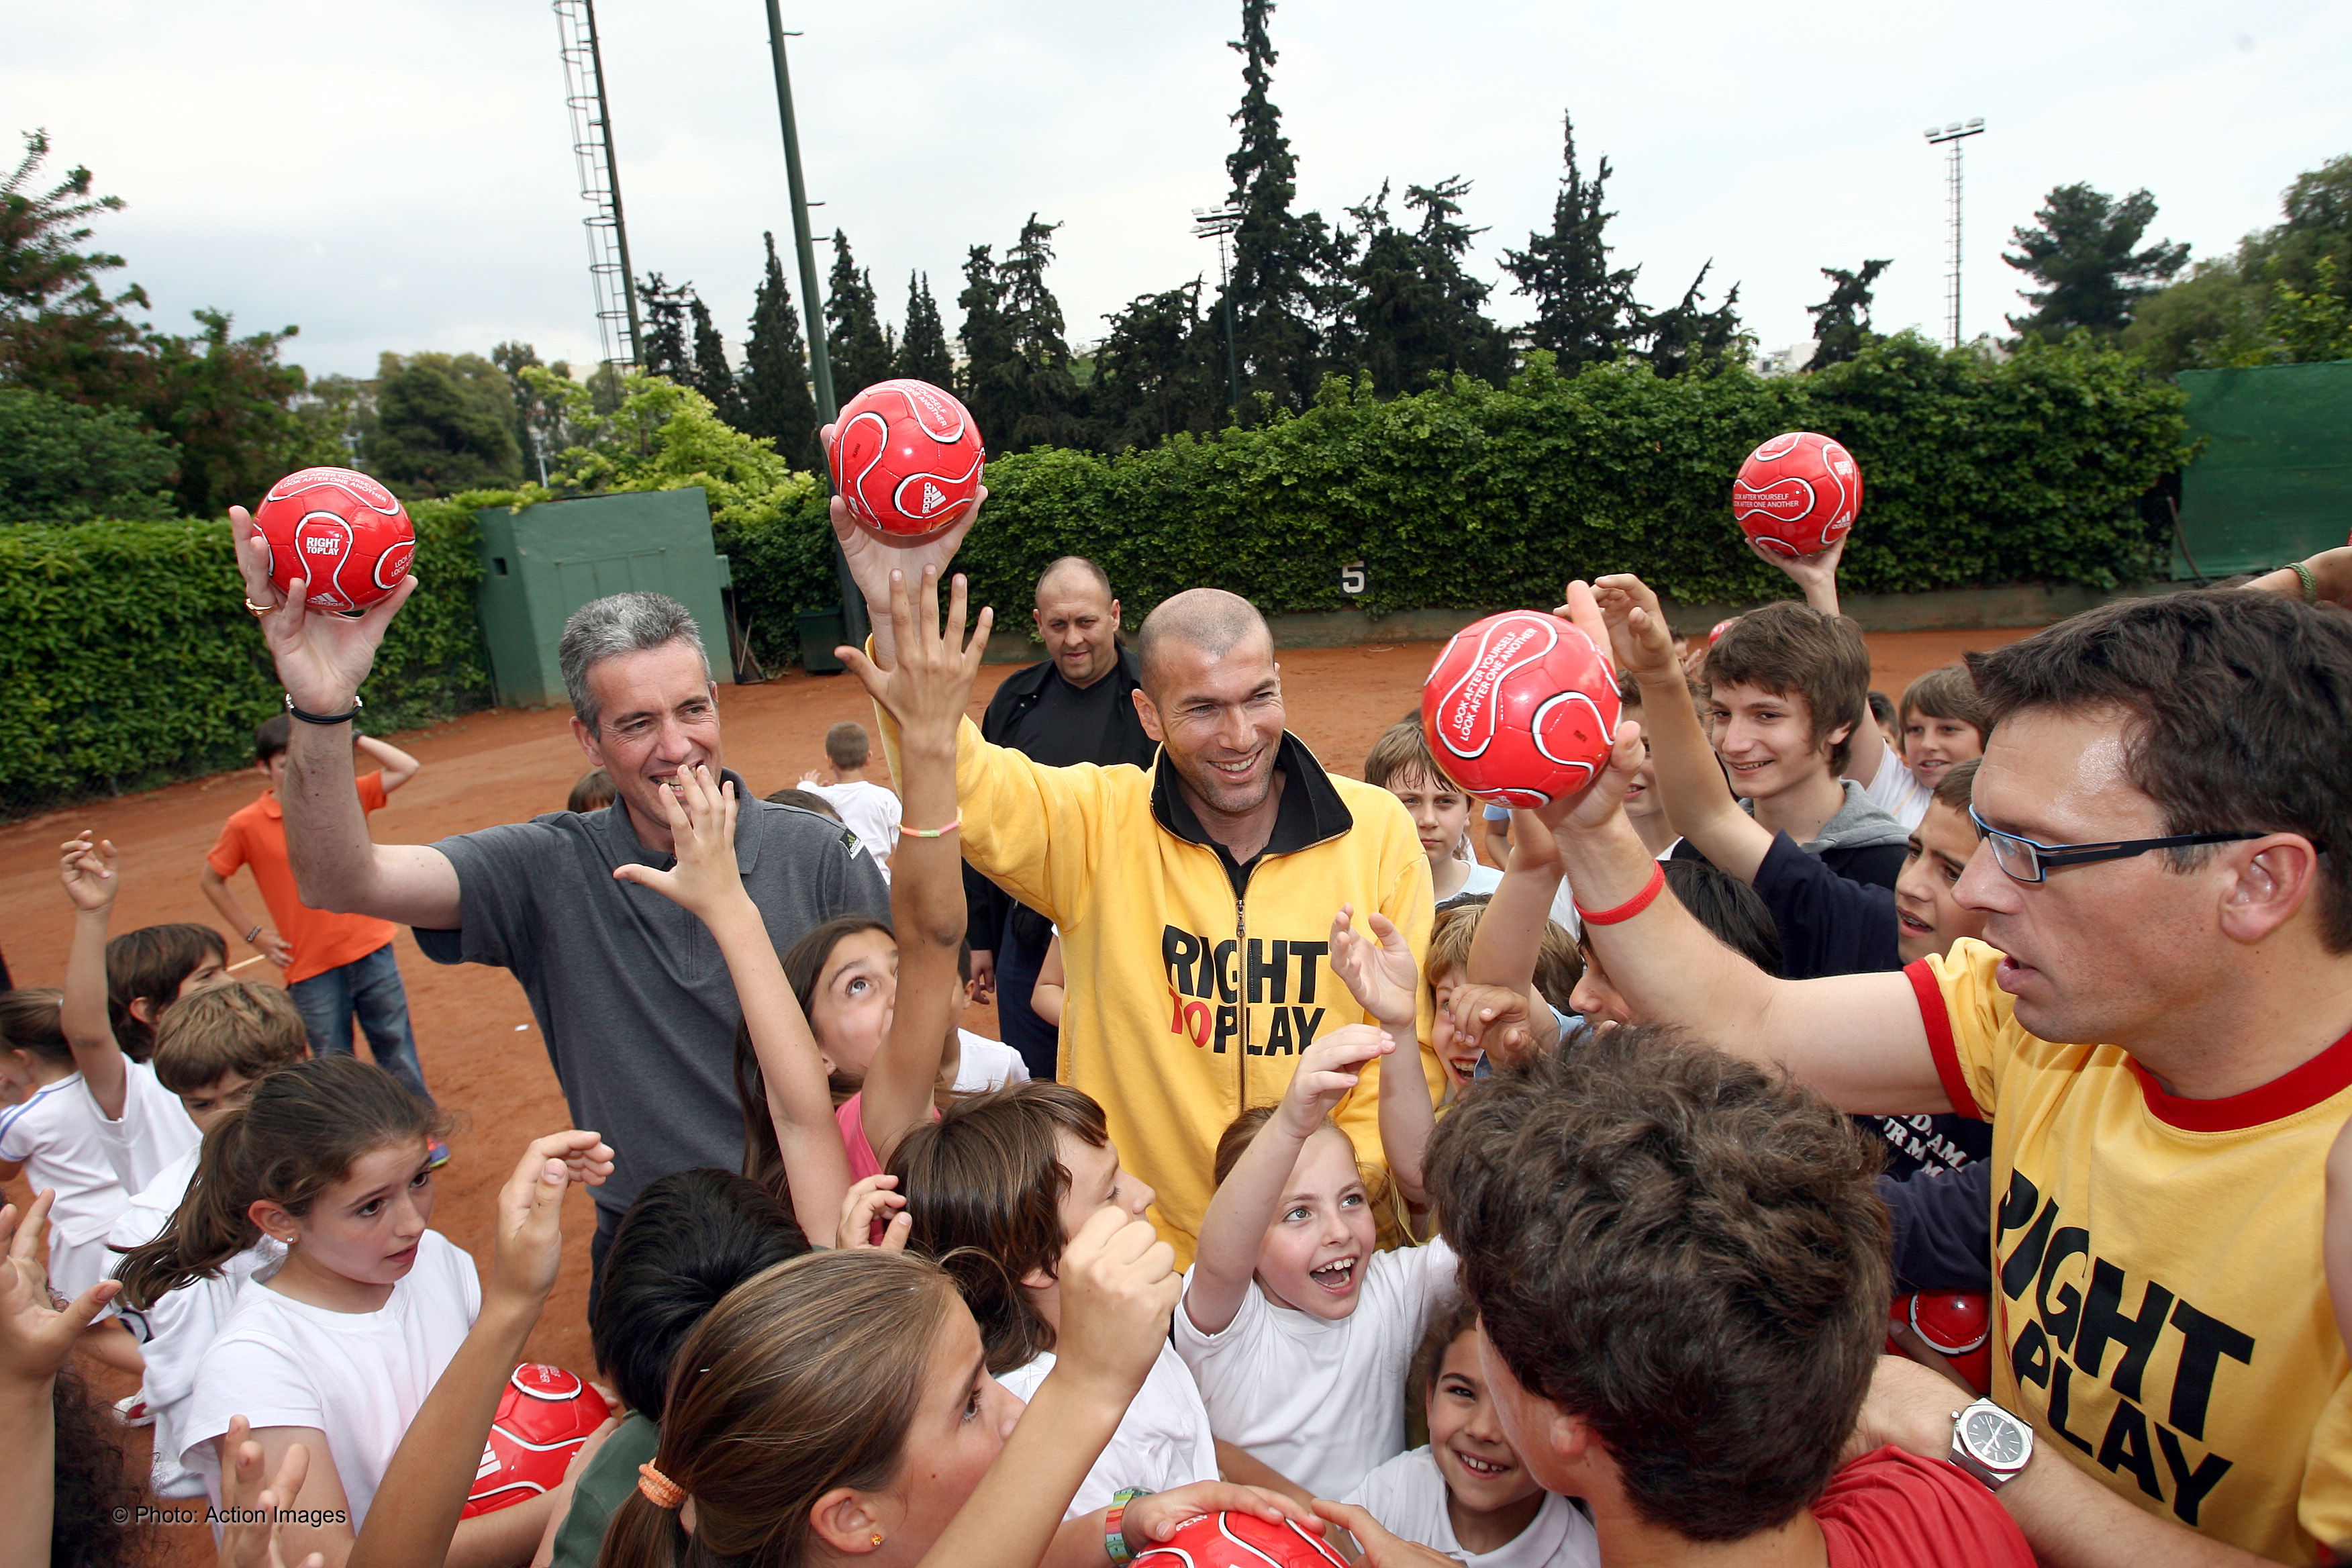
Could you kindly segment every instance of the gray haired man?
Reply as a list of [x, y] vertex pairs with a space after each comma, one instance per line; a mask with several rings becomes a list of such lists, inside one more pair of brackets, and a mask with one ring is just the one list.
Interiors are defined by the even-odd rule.
[[738, 865], [779, 951], [836, 914], [888, 915], [887, 888], [842, 827], [813, 813], [761, 801], [723, 766], [717, 696], [698, 629], [682, 605], [660, 594], [629, 593], [591, 602], [571, 616], [560, 648], [574, 735], [589, 760], [610, 773], [618, 798], [600, 812], [557, 812], [418, 846], [372, 844], [353, 784], [348, 727], [381, 640], [415, 582], [357, 618], [306, 615], [300, 597], [278, 594], [268, 579], [268, 547], [242, 509], [231, 509], [240, 570], [296, 720], [282, 795], [290, 855], [303, 900], [316, 909], [366, 913], [410, 925], [428, 958], [506, 967], [523, 986], [576, 1125], [604, 1132], [618, 1153], [613, 1177], [597, 1190], [596, 1263], [635, 1194], [657, 1177], [686, 1168], [740, 1165], [741, 1131], [731, 1057], [740, 1010], [727, 970], [696, 917], [657, 893], [614, 879], [619, 864], [674, 865], [673, 841], [660, 798], [683, 769], [703, 764], [736, 783]]

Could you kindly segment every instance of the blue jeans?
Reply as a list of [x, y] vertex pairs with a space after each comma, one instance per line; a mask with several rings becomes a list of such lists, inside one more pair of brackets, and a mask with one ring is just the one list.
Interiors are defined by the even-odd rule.
[[366, 1038], [374, 1060], [414, 1095], [431, 1100], [423, 1078], [409, 1022], [404, 988], [391, 942], [363, 957], [290, 984], [289, 992], [303, 1019], [313, 1055], [354, 1054], [354, 1021]]

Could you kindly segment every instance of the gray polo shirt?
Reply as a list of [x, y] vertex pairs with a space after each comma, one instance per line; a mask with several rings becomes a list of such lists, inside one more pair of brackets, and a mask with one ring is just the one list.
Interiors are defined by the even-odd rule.
[[[415, 931], [420, 949], [439, 963], [475, 963], [509, 969], [523, 986], [576, 1125], [599, 1131], [617, 1152], [614, 1175], [593, 1194], [601, 1210], [616, 1219], [646, 1185], [666, 1174], [699, 1166], [740, 1170], [744, 1133], [732, 1073], [733, 1041], [742, 1013], [726, 963], [701, 921], [658, 892], [614, 879], [614, 868], [631, 862], [668, 869], [675, 858], [646, 852], [619, 803], [591, 814], [557, 813], [440, 840], [460, 880], [462, 925], [455, 931]], [[730, 771], [741, 802], [736, 841], [739, 869], [779, 953], [824, 920], [852, 913], [888, 919], [888, 893], [877, 871], [844, 827], [811, 812], [760, 800]], [[552, 1130], [513, 1128], [515, 1135]]]

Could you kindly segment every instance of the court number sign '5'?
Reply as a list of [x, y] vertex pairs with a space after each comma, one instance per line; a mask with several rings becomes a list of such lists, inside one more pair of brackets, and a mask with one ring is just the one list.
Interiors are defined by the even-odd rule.
[[1361, 595], [1367, 590], [1367, 580], [1364, 562], [1360, 560], [1342, 566], [1340, 570], [1340, 586], [1343, 594], [1352, 596]]

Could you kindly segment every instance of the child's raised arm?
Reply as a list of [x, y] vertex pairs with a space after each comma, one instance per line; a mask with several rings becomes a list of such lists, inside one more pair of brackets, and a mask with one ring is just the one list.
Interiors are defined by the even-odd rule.
[[1328, 1112], [1359, 1081], [1361, 1065], [1395, 1051], [1394, 1037], [1376, 1026], [1358, 1025], [1337, 1029], [1320, 1038], [1301, 1058], [1281, 1102], [1249, 1144], [1213, 1198], [1201, 1226], [1192, 1278], [1185, 1289], [1182, 1310], [1200, 1331], [1215, 1335], [1230, 1326], [1252, 1285], [1256, 1260], [1267, 1228], [1276, 1216], [1303, 1144], [1322, 1126]]
[[[1329, 963], [1358, 1003], [1393, 1040], [1416, 1038], [1421, 976], [1406, 940], [1392, 922], [1376, 910], [1370, 914], [1370, 939], [1354, 931], [1352, 905], [1340, 906], [1330, 932]], [[1426, 1079], [1419, 1072], [1381, 1072], [1378, 1119], [1386, 1165], [1408, 1204], [1416, 1209], [1429, 1206], [1423, 1177], [1426, 1147], [1434, 1126], [1434, 1108]]]
[[894, 570], [891, 580], [895, 664], [882, 672], [853, 648], [843, 655], [866, 689], [898, 721], [903, 829], [890, 865], [893, 924], [900, 953], [890, 1029], [867, 1069], [860, 1104], [864, 1131], [877, 1159], [886, 1163], [906, 1133], [927, 1119], [954, 1016], [957, 957], [969, 919], [962, 880], [956, 774], [958, 735], [993, 620], [984, 607], [966, 637], [967, 582], [960, 574], [953, 579], [943, 625], [940, 616], [938, 568], [924, 567], [919, 586]]
[[117, 852], [110, 840], [94, 841], [87, 830], [61, 846], [61, 880], [77, 914], [68, 961], [60, 1024], [87, 1089], [108, 1121], [119, 1121], [124, 1114], [127, 1098], [127, 1063], [112, 1031], [109, 1012], [106, 952], [111, 907], [119, 891]]
[[812, 1031], [786, 977], [761, 914], [742, 885], [735, 857], [734, 834], [739, 806], [731, 784], [715, 781], [707, 766], [679, 771], [675, 787], [660, 795], [673, 834], [678, 863], [667, 872], [633, 862], [614, 868], [614, 878], [653, 889], [695, 913], [709, 928], [730, 970], [764, 1082], [769, 1111], [791, 1192], [795, 1219], [807, 1236], [831, 1235], [849, 1181], [848, 1164], [834, 1114], [825, 1070]]

